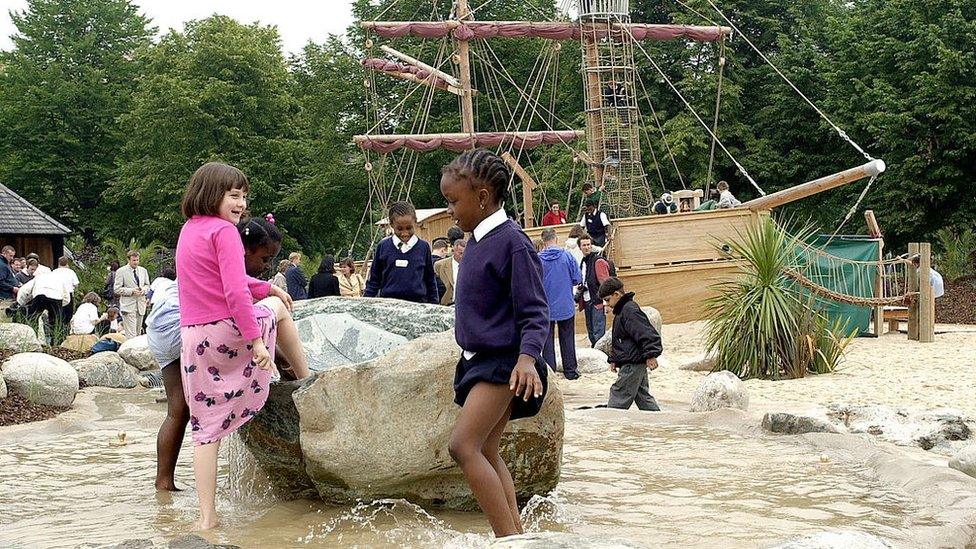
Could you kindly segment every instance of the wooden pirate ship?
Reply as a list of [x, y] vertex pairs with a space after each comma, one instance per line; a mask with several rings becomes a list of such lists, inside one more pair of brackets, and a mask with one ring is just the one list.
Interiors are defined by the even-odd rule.
[[[360, 23], [369, 36], [367, 46], [375, 51], [378, 39], [392, 40], [407, 37], [442, 40], [443, 47], [436, 59], [422, 61], [386, 45], [378, 46], [384, 57], [366, 58], [367, 85], [379, 74], [411, 83], [411, 92], [431, 97], [435, 94], [454, 94], [460, 107], [458, 131], [451, 133], [427, 133], [422, 118], [394, 114], [390, 106], [372, 114], [376, 123], [368, 133], [355, 136], [355, 142], [367, 157], [371, 204], [383, 205], [409, 193], [417, 154], [444, 149], [457, 152], [476, 147], [495, 149], [509, 162], [521, 188], [521, 203], [515, 205], [530, 238], [538, 237], [542, 229], [534, 226], [533, 195], [538, 183], [521, 162], [525, 151], [537, 147], [565, 147], [576, 163], [585, 165], [589, 181], [605, 188], [603, 200], [612, 214], [612, 237], [606, 251], [628, 288], [636, 291], [643, 304], [657, 307], [669, 323], [701, 319], [701, 305], [711, 294], [710, 286], [737, 273], [738, 260], [722, 251], [721, 242], [735, 237], [776, 207], [857, 180], [876, 177], [886, 169], [883, 162], [870, 157], [831, 122], [831, 126], [869, 160], [862, 165], [767, 195], [719, 140], [713, 127], [692, 111], [712, 139], [712, 160], [717, 149], [728, 155], [744, 178], [754, 185], [761, 197], [730, 209], [650, 216], [655, 197], [648, 182], [641, 146], [642, 113], [638, 101], [639, 78], [634, 63], [635, 51], [643, 53], [667, 83], [667, 77], [644, 47], [647, 41], [676, 40], [712, 42], [723, 53], [725, 41], [736, 29], [727, 17], [728, 26], [652, 25], [631, 22], [629, 0], [581, 0], [574, 2], [575, 21], [478, 21], [467, 0], [456, 0], [449, 19], [426, 22], [371, 21]], [[530, 82], [519, 89], [525, 111], [510, 111], [514, 121], [486, 132], [475, 126], [475, 96], [488, 92], [473, 86], [474, 60], [492, 60], [492, 39], [545, 39], [554, 43], [550, 50], [556, 56], [562, 42], [578, 42], [582, 56], [582, 79], [585, 101], [585, 129], [567, 127], [533, 94], [542, 89]], [[412, 133], [378, 133], [398, 118], [411, 124]], [[697, 207], [703, 191], [676, 191], [677, 199]], [[482, 78], [481, 83], [515, 83], [503, 69]], [[426, 219], [426, 226], [440, 227], [448, 214], [442, 212]], [[545, 130], [527, 127], [534, 120], [549, 120]], [[562, 240], [573, 225], [555, 226]], [[475, 47], [485, 48], [485, 54], [471, 55]], [[400, 180], [397, 192], [389, 180]], [[444, 235], [420, 233], [426, 239]], [[725, 57], [719, 59], [719, 80]], [[577, 142], [585, 138], [585, 151]], [[715, 122], [720, 104], [716, 99]]]

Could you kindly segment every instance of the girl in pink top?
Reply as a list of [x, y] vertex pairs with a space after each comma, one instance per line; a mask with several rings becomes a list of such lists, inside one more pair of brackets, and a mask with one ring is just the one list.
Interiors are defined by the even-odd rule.
[[[195, 529], [206, 529], [216, 526], [215, 493], [219, 441], [248, 421], [264, 407], [271, 381], [279, 318], [289, 328], [282, 331], [282, 345], [301, 348], [290, 315], [278, 316], [292, 300], [281, 289], [246, 275], [243, 246], [236, 226], [245, 210], [249, 185], [246, 176], [238, 168], [214, 162], [201, 166], [191, 178], [181, 205], [183, 215], [188, 219], [181, 230], [176, 255], [182, 346], [180, 362], [184, 393], [189, 409], [194, 447], [194, 471], [200, 506], [200, 517]], [[302, 363], [292, 365], [296, 371], [308, 372], [303, 353], [288, 352], [289, 358]]]

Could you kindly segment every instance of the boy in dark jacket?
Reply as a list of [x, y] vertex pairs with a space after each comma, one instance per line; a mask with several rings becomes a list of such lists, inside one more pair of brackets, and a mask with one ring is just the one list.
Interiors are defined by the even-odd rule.
[[649, 392], [648, 371], [658, 368], [657, 358], [663, 351], [661, 337], [648, 318], [633, 299], [634, 292], [625, 293], [623, 284], [617, 277], [611, 277], [602, 283], [599, 289], [599, 297], [604, 300], [605, 307], [612, 308], [614, 315], [612, 330], [612, 350], [608, 359], [611, 371], [618, 372], [618, 379], [611, 387], [608, 408], [629, 409], [635, 402], [640, 410], [649, 411], [660, 411], [658, 404]]

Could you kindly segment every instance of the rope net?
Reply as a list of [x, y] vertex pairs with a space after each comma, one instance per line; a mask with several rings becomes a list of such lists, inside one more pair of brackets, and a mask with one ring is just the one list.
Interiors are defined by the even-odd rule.
[[897, 259], [866, 261], [838, 257], [813, 244], [793, 238], [793, 257], [790, 265], [784, 270], [784, 274], [817, 297], [855, 306], [872, 307], [894, 306], [906, 304], [910, 297], [918, 294], [909, 288], [909, 267], [903, 260]]

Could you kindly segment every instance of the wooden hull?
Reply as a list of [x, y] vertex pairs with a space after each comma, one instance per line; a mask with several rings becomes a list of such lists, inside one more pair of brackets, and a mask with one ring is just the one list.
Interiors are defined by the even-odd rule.
[[[636, 292], [638, 304], [658, 308], [665, 323], [677, 323], [704, 319], [703, 302], [715, 293], [712, 286], [718, 282], [732, 279], [737, 274], [739, 261], [720, 250], [723, 244], [736, 239], [769, 212], [755, 212], [745, 209], [733, 209], [669, 215], [626, 218], [613, 221], [613, 239], [608, 253], [615, 263], [618, 276], [623, 282], [627, 290]], [[564, 242], [573, 225], [555, 226], [560, 242]], [[539, 238], [544, 227], [525, 229], [530, 238]], [[582, 312], [577, 319], [577, 333], [586, 333]]]

